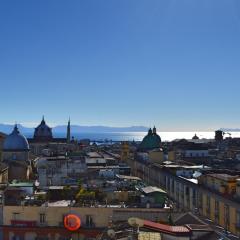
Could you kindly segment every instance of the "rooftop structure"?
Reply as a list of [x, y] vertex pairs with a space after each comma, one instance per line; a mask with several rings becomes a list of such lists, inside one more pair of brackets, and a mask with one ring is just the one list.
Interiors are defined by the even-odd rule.
[[53, 137], [52, 133], [52, 129], [47, 125], [45, 121], [44, 116], [43, 117], [41, 123], [35, 128], [34, 135], [34, 139], [37, 140], [44, 141], [48, 141], [52, 139]]
[[8, 135], [4, 141], [3, 147], [3, 151], [18, 151], [16, 152], [23, 151], [29, 151], [29, 145], [27, 140], [25, 136], [21, 134], [17, 126], [16, 124], [11, 134]]
[[190, 231], [187, 227], [183, 226], [174, 226], [163, 224], [153, 222], [146, 220], [144, 220], [143, 223], [143, 227], [153, 230], [158, 231], [165, 233], [168, 233], [176, 235], [183, 235], [187, 234], [187, 236], [190, 232]]
[[149, 186], [142, 188], [142, 191], [146, 194], [155, 193], [156, 192], [161, 193], [165, 193], [166, 195], [166, 192], [160, 188], [152, 186]]
[[125, 180], [136, 181], [141, 181], [141, 178], [134, 176], [129, 176], [116, 174], [116, 177], [121, 180]]

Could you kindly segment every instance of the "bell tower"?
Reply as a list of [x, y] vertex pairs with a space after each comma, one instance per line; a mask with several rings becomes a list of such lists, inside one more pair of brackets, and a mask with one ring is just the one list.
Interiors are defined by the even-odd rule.
[[67, 143], [70, 143], [71, 139], [71, 130], [70, 119], [69, 117], [67, 128]]

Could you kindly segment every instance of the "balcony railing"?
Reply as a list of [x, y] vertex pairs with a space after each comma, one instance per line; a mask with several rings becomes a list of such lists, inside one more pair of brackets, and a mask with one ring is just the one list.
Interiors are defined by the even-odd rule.
[[37, 225], [37, 221], [33, 221], [19, 220], [11, 220], [11, 225], [13, 226], [28, 227], [36, 227]]
[[39, 222], [38, 225], [40, 227], [44, 227], [48, 226], [48, 224], [45, 220], [45, 222]]
[[92, 224], [83, 224], [83, 227], [87, 228], [91, 228], [96, 226], [94, 222], [90, 223]]

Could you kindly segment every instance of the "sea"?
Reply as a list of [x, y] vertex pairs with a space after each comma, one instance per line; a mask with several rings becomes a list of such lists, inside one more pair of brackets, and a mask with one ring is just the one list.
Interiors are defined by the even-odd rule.
[[[85, 132], [87, 133], [72, 133], [72, 135], [75, 139], [79, 140], [84, 139], [89, 139], [92, 141], [142, 141], [143, 137], [148, 133], [144, 132], [113, 132], [93, 133], [89, 133]], [[201, 139], [213, 139], [215, 135], [215, 132], [158, 132], [163, 142], [164, 141], [171, 141], [177, 139], [191, 139], [195, 134]], [[239, 137], [240, 139], [240, 132], [227, 132], [224, 137]], [[66, 133], [54, 133], [54, 137], [66, 137]], [[28, 137], [32, 137], [29, 134]]]

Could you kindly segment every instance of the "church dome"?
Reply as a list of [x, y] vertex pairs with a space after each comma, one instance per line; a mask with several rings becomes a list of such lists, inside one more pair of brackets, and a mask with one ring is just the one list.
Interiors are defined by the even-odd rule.
[[11, 134], [8, 135], [5, 140], [3, 144], [3, 150], [6, 151], [29, 151], [29, 145], [27, 140], [26, 137], [19, 132], [17, 125], [15, 125], [14, 129]]
[[194, 140], [198, 140], [199, 138], [196, 133], [192, 138]]
[[154, 126], [153, 130], [150, 128], [147, 135], [144, 137], [139, 147], [140, 150], [151, 150], [156, 148], [160, 148], [161, 140], [160, 136], [157, 134], [156, 129]]
[[40, 124], [35, 129], [34, 135], [34, 139], [47, 140], [52, 139], [52, 130], [46, 123], [44, 119], [44, 116]]

